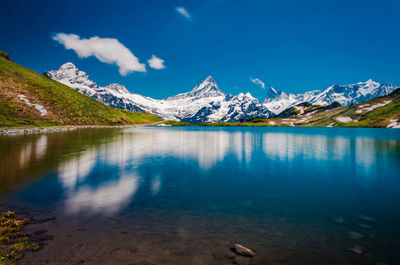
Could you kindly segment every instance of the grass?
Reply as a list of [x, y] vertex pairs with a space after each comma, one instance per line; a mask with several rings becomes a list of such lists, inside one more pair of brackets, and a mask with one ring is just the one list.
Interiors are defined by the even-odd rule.
[[173, 126], [192, 126], [192, 124], [185, 122], [170, 120], [166, 121], [162, 124]]
[[[112, 108], [98, 101], [76, 91], [43, 75], [12, 62], [7, 59], [7, 55], [3, 51], [0, 54], [0, 127], [39, 126], [70, 125], [120, 125], [154, 123], [162, 120], [154, 115], [144, 113], [138, 113]], [[49, 113], [45, 116], [40, 116], [40, 113], [33, 107], [29, 106], [24, 102], [18, 98], [18, 94], [23, 94], [33, 103], [42, 105]]]

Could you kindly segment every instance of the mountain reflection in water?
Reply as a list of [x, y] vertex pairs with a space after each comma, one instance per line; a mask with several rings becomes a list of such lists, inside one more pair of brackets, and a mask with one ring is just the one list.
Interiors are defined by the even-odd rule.
[[[41, 213], [49, 212], [57, 217], [57, 226], [52, 228], [57, 235], [51, 246], [39, 253], [43, 259], [58, 262], [61, 257], [69, 257], [68, 249], [64, 249], [65, 244], [90, 244], [93, 248], [85, 248], [81, 255], [87, 258], [98, 254], [98, 248], [110, 248], [127, 240], [134, 245], [144, 244], [139, 251], [147, 260], [150, 256], [155, 263], [161, 263], [166, 248], [177, 249], [187, 254], [174, 256], [176, 264], [194, 264], [194, 259], [209, 264], [224, 264], [229, 250], [228, 242], [248, 242], [256, 251], [255, 264], [278, 263], [284, 256], [289, 264], [295, 252], [297, 264], [356, 264], [374, 264], [385, 260], [389, 265], [400, 258], [394, 250], [399, 247], [400, 197], [400, 131], [387, 129], [287, 128], [215, 128], [211, 127], [165, 128], [154, 127], [122, 129], [81, 129], [73, 131], [38, 135], [0, 136], [0, 202]], [[368, 255], [358, 257], [346, 250], [360, 244]], [[194, 242], [207, 246], [200, 252]], [[377, 220], [374, 224], [357, 216], [367, 216], [367, 220]], [[156, 256], [149, 253], [149, 249], [158, 251]], [[217, 249], [218, 253], [210, 256], [209, 252]], [[363, 236], [356, 240], [348, 235]], [[113, 264], [115, 256], [110, 257], [109, 264]], [[121, 257], [120, 264], [126, 264], [126, 260]], [[55, 250], [59, 255], [51, 256]]]

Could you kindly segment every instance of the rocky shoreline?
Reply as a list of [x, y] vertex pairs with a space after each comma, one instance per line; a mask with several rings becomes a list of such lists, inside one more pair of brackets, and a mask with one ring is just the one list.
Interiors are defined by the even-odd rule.
[[155, 126], [158, 124], [141, 124], [139, 125], [135, 125], [113, 126], [109, 126], [93, 125], [71, 126], [64, 126], [42, 127], [22, 127], [4, 128], [0, 128], [0, 135], [14, 135], [29, 134], [42, 133], [61, 132], [70, 131], [78, 129], [99, 128], [133, 128], [149, 126]]

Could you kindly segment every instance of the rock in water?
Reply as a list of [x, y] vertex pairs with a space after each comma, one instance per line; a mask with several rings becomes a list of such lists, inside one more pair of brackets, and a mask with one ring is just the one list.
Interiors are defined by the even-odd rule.
[[256, 253], [254, 251], [239, 244], [234, 244], [232, 250], [236, 253], [240, 255], [248, 257], [252, 257], [256, 256]]
[[344, 223], [344, 218], [342, 217], [335, 217], [333, 220], [338, 223], [340, 224]]
[[371, 229], [372, 227], [368, 225], [364, 224], [359, 224], [359, 226], [364, 228], [367, 229]]
[[354, 247], [347, 249], [349, 251], [357, 254], [361, 254], [363, 253], [362, 248], [361, 246], [357, 245], [354, 246]]
[[374, 222], [374, 223], [378, 221], [372, 217], [365, 215], [357, 215], [358, 218], [365, 221]]
[[349, 234], [349, 238], [352, 239], [357, 240], [363, 237], [364, 236], [360, 233], [355, 231], [350, 231]]

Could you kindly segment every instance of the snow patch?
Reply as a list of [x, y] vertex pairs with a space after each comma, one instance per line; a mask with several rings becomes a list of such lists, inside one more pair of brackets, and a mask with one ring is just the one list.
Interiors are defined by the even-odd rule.
[[36, 104], [31, 103], [26, 97], [25, 95], [21, 94], [19, 94], [18, 97], [25, 102], [28, 106], [32, 106], [37, 110], [39, 111], [41, 116], [45, 116], [47, 115], [47, 111], [42, 105]]
[[360, 105], [358, 109], [357, 108], [356, 113], [362, 113], [366, 111], [368, 112], [373, 110], [379, 107], [385, 106], [386, 105], [392, 102], [390, 101], [392, 100], [389, 100], [385, 101], [381, 102], [383, 103], [378, 103], [371, 106], [369, 105], [371, 104], [366, 104]]
[[304, 113], [305, 109], [305, 107], [301, 106], [294, 106], [294, 107], [298, 112], [299, 110], [299, 115], [302, 115]]
[[400, 128], [400, 121], [399, 123], [398, 119], [391, 119], [389, 125], [388, 123], [387, 128]]
[[354, 121], [349, 117], [337, 117], [336, 120], [338, 120], [340, 122], [347, 122]]

